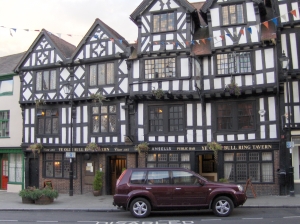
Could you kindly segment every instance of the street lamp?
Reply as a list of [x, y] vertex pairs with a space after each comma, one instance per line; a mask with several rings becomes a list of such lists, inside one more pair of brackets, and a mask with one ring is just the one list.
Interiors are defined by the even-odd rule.
[[[70, 151], [72, 154], [73, 134], [73, 117], [74, 119], [73, 112], [73, 89], [69, 82], [68, 84], [63, 85], [63, 89], [65, 93], [65, 94], [70, 95], [71, 114], [71, 123], [70, 140]], [[71, 156], [70, 160], [70, 164], [69, 179], [69, 196], [73, 196], [73, 159]]]
[[288, 131], [286, 144], [286, 148], [288, 148], [290, 149], [289, 156], [289, 169], [288, 171], [289, 175], [290, 195], [290, 196], [294, 197], [294, 168], [292, 164], [292, 154], [291, 135], [291, 128], [290, 124], [291, 119], [290, 106], [290, 88], [288, 72], [289, 66], [289, 58], [286, 56], [284, 51], [283, 50], [282, 57], [279, 58], [281, 64], [282, 72], [283, 70], [283, 75], [286, 79], [286, 83], [287, 101], [287, 109], [288, 111], [286, 115], [285, 113], [285, 116], [288, 122]]

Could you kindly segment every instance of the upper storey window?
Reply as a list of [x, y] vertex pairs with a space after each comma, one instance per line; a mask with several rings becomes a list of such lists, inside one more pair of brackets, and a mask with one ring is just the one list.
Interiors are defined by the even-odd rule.
[[223, 6], [222, 9], [222, 13], [223, 25], [228, 25], [244, 23], [244, 18], [243, 7], [240, 3], [239, 5], [235, 5]]
[[145, 60], [145, 79], [165, 78], [168, 77], [175, 77], [176, 75], [176, 69], [175, 58], [164, 58], [160, 59], [155, 59]]
[[0, 96], [3, 95], [11, 95], [13, 92], [13, 79], [9, 79], [11, 80], [1, 80], [0, 83]]
[[36, 89], [37, 91], [48, 90], [55, 90], [56, 88], [56, 70], [47, 70], [49, 71], [45, 71], [37, 72], [36, 79]]
[[102, 64], [92, 65], [90, 67], [90, 86], [104, 85], [109, 84], [113, 84], [114, 82], [114, 63], [100, 63]]
[[233, 53], [225, 54], [218, 54], [217, 57], [217, 62], [218, 74], [231, 74], [242, 73], [251, 72], [250, 52], [242, 52], [238, 53], [234, 52]]
[[175, 29], [175, 17], [173, 11], [172, 13], [168, 13], [160, 14], [153, 15], [153, 32], [161, 32], [170, 31]]

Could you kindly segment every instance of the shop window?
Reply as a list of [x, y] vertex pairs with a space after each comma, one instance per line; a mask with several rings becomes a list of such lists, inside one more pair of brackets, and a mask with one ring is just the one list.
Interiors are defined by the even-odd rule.
[[114, 84], [115, 80], [114, 79], [114, 63], [100, 63], [102, 64], [91, 65], [90, 68], [90, 74], [89, 78], [90, 82], [90, 86], [96, 86], [101, 85]]
[[9, 127], [10, 115], [10, 111], [0, 111], [0, 137], [9, 137], [10, 135]]
[[[45, 173], [45, 177], [50, 178], [69, 178], [70, 166], [70, 159], [66, 157], [65, 153], [46, 153], [44, 159], [44, 163], [45, 169], [44, 167]], [[76, 159], [73, 159], [73, 173], [75, 179], [76, 177]]]
[[224, 153], [224, 177], [230, 181], [235, 182], [241, 182], [245, 183], [250, 177], [252, 182], [261, 183], [269, 183], [273, 182], [274, 178], [273, 169], [273, 156], [272, 152], [237, 152], [233, 153]]
[[190, 154], [188, 153], [148, 153], [147, 160], [147, 167], [180, 167], [189, 169], [191, 168], [190, 163]]
[[50, 70], [46, 71], [40, 71], [36, 73], [36, 91], [43, 91], [52, 90], [56, 90], [56, 70]]
[[5, 95], [12, 95], [13, 93], [13, 79], [8, 79], [10, 80], [0, 80], [0, 96]]
[[172, 132], [180, 132], [184, 131], [184, 123], [183, 106], [181, 105], [170, 105], [168, 106], [153, 106], [149, 107], [149, 131], [152, 132], [161, 132], [165, 133]]
[[244, 19], [243, 6], [242, 4], [236, 4], [238, 5], [233, 5], [223, 6], [222, 9], [222, 17], [223, 25], [227, 25], [238, 24], [244, 23]]
[[166, 13], [153, 15], [153, 32], [158, 32], [173, 31], [175, 28], [175, 17], [174, 12], [169, 12], [171, 13]]
[[48, 134], [46, 135], [53, 134], [58, 134], [59, 132], [59, 123], [58, 110], [56, 109], [38, 109], [37, 111], [38, 119], [37, 117], [37, 122], [38, 126], [37, 131], [39, 135]]
[[92, 132], [95, 133], [111, 133], [116, 132], [117, 122], [117, 109], [116, 105], [112, 105], [108, 106], [93, 106], [92, 109]]
[[245, 131], [249, 130], [253, 130], [255, 127], [254, 106], [254, 101], [249, 101], [245, 102], [230, 102], [217, 104], [217, 130], [220, 131], [224, 130], [233, 131], [245, 130]]
[[249, 52], [232, 52], [234, 53], [222, 54], [217, 54], [217, 70], [219, 75], [224, 74], [232, 74], [243, 73], [247, 73], [251, 72], [251, 59], [250, 61], [251, 53]]
[[22, 173], [23, 169], [22, 168], [23, 161], [22, 157], [23, 158], [22, 154], [9, 154], [9, 182], [21, 183], [22, 181]]
[[176, 62], [175, 64], [176, 59], [174, 58], [163, 58], [161, 59], [152, 59], [146, 60], [144, 61], [145, 65], [145, 79], [152, 79], [163, 78], [176, 77]]

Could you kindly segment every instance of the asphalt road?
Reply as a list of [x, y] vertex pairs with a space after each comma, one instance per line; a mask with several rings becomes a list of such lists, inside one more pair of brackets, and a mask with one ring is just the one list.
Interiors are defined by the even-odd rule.
[[280, 224], [288, 222], [290, 224], [296, 224], [300, 223], [300, 208], [250, 208], [252, 209], [244, 208], [236, 208], [230, 217], [223, 218], [217, 217], [210, 211], [185, 211], [163, 212], [154, 212], [148, 217], [144, 219], [137, 219], [132, 217], [129, 212], [83, 212], [75, 211], [77, 212], [65, 211], [0, 211], [0, 224], [5, 223], [13, 224], [46, 223], [51, 223], [68, 224], [72, 223], [89, 224], [170, 224], [189, 224], [208, 223], [213, 224], [222, 222], [222, 224], [230, 223], [253, 224], [254, 221], [257, 224], [266, 224], [264, 223]]

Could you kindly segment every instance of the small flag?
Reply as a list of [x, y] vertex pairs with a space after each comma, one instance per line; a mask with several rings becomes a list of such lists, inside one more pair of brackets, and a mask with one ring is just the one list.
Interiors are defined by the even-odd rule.
[[290, 13], [295, 17], [297, 17], [295, 8], [294, 11], [293, 9]]
[[252, 33], [252, 29], [253, 28], [249, 27], [247, 29], [250, 33], [251, 35]]
[[114, 42], [114, 38], [110, 38], [110, 41], [113, 42]]

